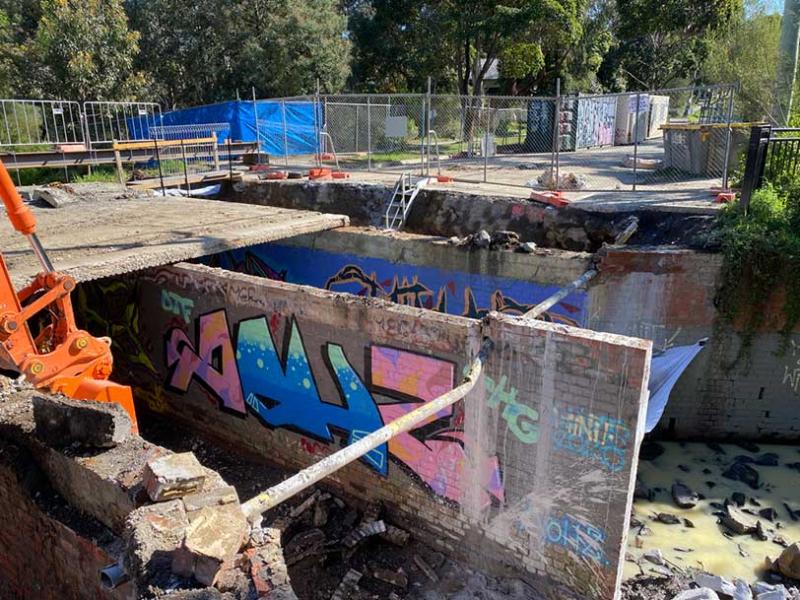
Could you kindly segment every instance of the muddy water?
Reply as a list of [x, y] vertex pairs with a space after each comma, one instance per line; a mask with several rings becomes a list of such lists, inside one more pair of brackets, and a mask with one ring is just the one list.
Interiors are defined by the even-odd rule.
[[[750, 452], [736, 445], [721, 444], [717, 451], [704, 444], [659, 443], [666, 451], [653, 461], [640, 460], [639, 475], [646, 487], [655, 491], [654, 501], [637, 500], [634, 505], [634, 516], [653, 532], [649, 535], [637, 535], [638, 528], [631, 528], [628, 546], [628, 556], [638, 559], [649, 550], [660, 550], [666, 559], [678, 566], [700, 568], [729, 578], [738, 577], [750, 582], [762, 574], [765, 555], [775, 559], [783, 549], [772, 541], [760, 541], [749, 535], [725, 537], [717, 516], [711, 514], [719, 509], [711, 506], [711, 502], [724, 503], [735, 491], [745, 494], [747, 501], [744, 507], [756, 513], [771, 506], [779, 513], [774, 523], [761, 519], [769, 536], [780, 535], [789, 543], [800, 541], [800, 521], [793, 521], [783, 503], [800, 512], [800, 472], [785, 465], [800, 462], [800, 447], [759, 444], [759, 453]], [[765, 453], [773, 453], [779, 456], [777, 467], [751, 465], [760, 475], [760, 489], [754, 490], [744, 483], [724, 478], [722, 474], [737, 456], [759, 457]], [[679, 509], [672, 500], [671, 488], [674, 481], [680, 481], [705, 497], [693, 509]], [[667, 525], [650, 519], [662, 512], [689, 519], [694, 526]], [[640, 573], [639, 566], [627, 561], [624, 569], [626, 578]], [[642, 568], [648, 573], [653, 565], [642, 559]]]

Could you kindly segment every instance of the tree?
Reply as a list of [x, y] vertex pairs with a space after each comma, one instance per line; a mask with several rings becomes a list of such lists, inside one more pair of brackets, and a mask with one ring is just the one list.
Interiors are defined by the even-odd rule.
[[260, 97], [313, 93], [318, 77], [325, 90], [337, 91], [342, 88], [349, 73], [349, 42], [346, 38], [346, 18], [335, 0], [252, 0], [246, 3], [239, 0], [129, 0], [128, 7], [134, 26], [142, 32], [142, 51], [138, 65], [152, 74], [155, 94], [169, 106], [202, 104], [232, 99], [239, 92], [248, 97], [252, 86]]
[[738, 113], [746, 121], [759, 121], [765, 118], [777, 123], [780, 116], [772, 113], [776, 104], [774, 79], [781, 27], [781, 16], [777, 14], [767, 14], [763, 9], [757, 7], [746, 11], [746, 15], [716, 36], [701, 70], [702, 81], [710, 83], [731, 83], [739, 81], [741, 86], [736, 100]]
[[545, 60], [541, 47], [534, 43], [514, 43], [506, 47], [501, 53], [499, 69], [502, 76], [512, 81], [512, 95], [516, 95], [518, 90], [518, 83], [519, 79], [534, 78], [544, 68]]
[[620, 45], [609, 57], [612, 66], [606, 65], [605, 73], [608, 78], [617, 77], [626, 82], [627, 87], [641, 89], [659, 89], [680, 80], [695, 80], [698, 75], [698, 70], [709, 49], [712, 35], [722, 29], [743, 13], [742, 0], [633, 0], [617, 0], [618, 22], [616, 34]]
[[134, 97], [144, 83], [144, 75], [133, 70], [134, 60], [139, 50], [138, 44], [139, 34], [128, 29], [128, 21], [121, 0], [41, 0], [42, 14], [35, 36], [29, 43], [29, 49], [39, 67], [35, 74], [42, 93], [48, 96], [76, 100], [122, 100]]

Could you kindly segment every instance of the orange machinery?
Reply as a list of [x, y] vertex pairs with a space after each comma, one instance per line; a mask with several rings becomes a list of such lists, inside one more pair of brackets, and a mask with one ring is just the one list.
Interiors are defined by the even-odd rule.
[[0, 195], [14, 229], [27, 238], [43, 269], [29, 285], [18, 292], [14, 288], [5, 262], [0, 252], [0, 368], [20, 371], [34, 387], [77, 399], [119, 403], [131, 417], [134, 431], [138, 430], [131, 388], [108, 381], [112, 371], [111, 339], [94, 337], [76, 326], [70, 295], [76, 286], [74, 278], [55, 271], [36, 234], [36, 220], [30, 209], [21, 199], [6, 168], [0, 160]]

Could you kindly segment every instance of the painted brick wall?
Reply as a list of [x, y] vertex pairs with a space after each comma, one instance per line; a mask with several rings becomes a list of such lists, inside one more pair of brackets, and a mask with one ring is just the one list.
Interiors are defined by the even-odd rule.
[[648, 376], [650, 344], [541, 322], [527, 323], [495, 313], [485, 322], [197, 266], [182, 265], [141, 275], [135, 285], [136, 306], [119, 308], [136, 322], [134, 332], [116, 355], [119, 377], [128, 376], [137, 398], [176, 423], [258, 452], [290, 470], [302, 468], [457, 385], [485, 335], [496, 343], [478, 388], [469, 397], [408, 434], [403, 434], [337, 474], [327, 482], [363, 501], [382, 501], [411, 532], [451, 553], [494, 568], [524, 569], [550, 598], [588, 597], [611, 600], [618, 588], [642, 419], [641, 409]]
[[5, 599], [34, 600], [120, 600], [130, 597], [131, 589], [127, 584], [112, 591], [101, 586], [99, 571], [114, 561], [93, 540], [83, 537], [64, 524], [42, 512], [32, 500], [23, 483], [24, 476], [30, 478], [33, 471], [26, 467], [23, 472], [16, 466], [21, 450], [9, 444], [0, 441], [0, 504], [3, 512], [0, 521], [0, 597]]

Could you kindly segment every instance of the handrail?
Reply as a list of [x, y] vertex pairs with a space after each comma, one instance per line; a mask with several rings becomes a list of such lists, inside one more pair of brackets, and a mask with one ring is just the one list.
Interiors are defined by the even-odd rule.
[[[323, 130], [324, 131], [320, 131], [320, 136], [321, 140], [324, 138], [329, 140], [332, 153], [333, 154], [337, 170], [340, 169], [338, 158], [333, 141], [332, 137], [328, 132]], [[322, 144], [319, 145], [321, 150], [320, 155], [324, 153], [322, 150]], [[321, 162], [321, 156], [320, 159]]]

